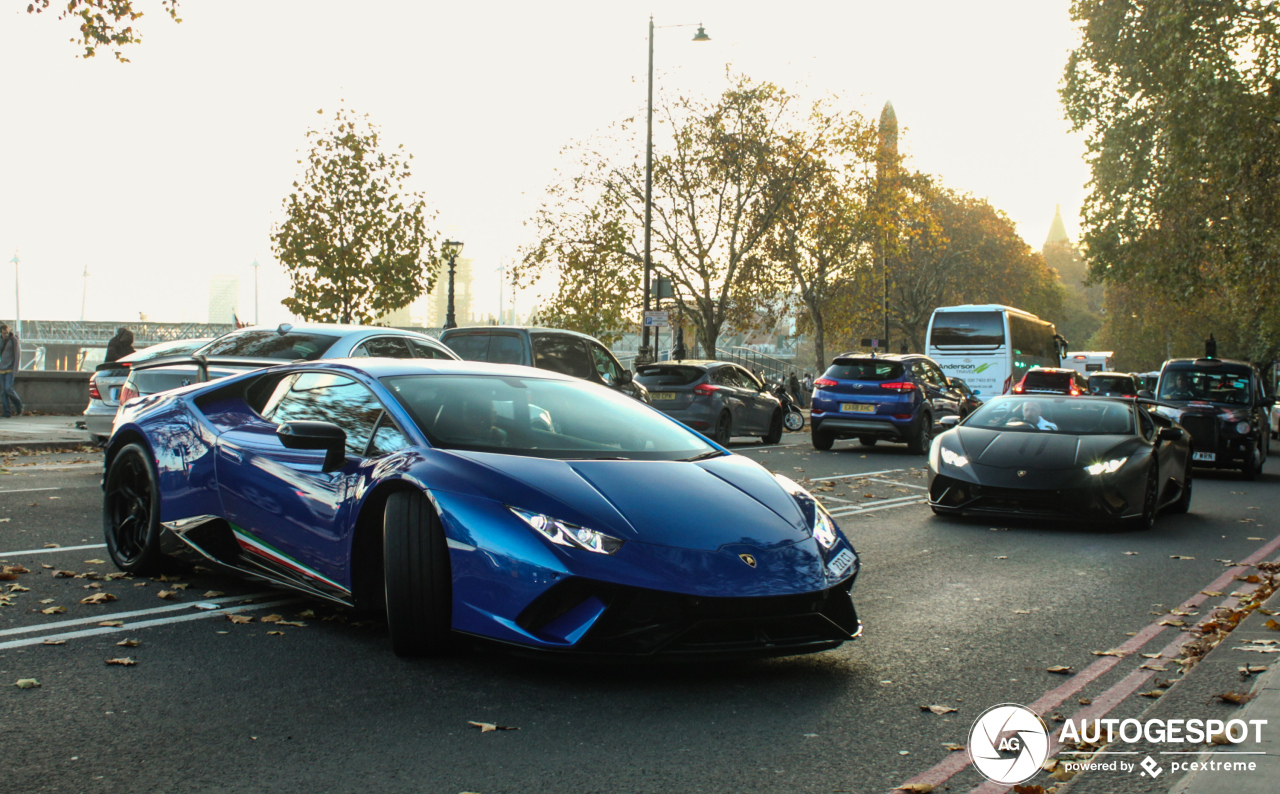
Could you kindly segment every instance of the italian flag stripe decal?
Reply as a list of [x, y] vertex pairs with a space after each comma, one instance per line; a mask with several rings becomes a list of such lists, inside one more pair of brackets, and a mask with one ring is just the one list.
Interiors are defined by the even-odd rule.
[[245, 550], [263, 557], [309, 578], [315, 579], [341, 591], [349, 594], [350, 590], [311, 569], [307, 568], [268, 544], [255, 538], [239, 527], [233, 525], [232, 530], [235, 537], [240, 546]]

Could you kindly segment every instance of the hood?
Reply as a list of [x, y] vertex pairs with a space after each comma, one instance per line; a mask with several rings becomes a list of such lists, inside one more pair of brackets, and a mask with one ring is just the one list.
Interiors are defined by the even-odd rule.
[[1129, 435], [1071, 435], [1029, 431], [1003, 431], [960, 427], [952, 431], [966, 456], [973, 463], [1000, 468], [1025, 468], [1039, 470], [1062, 470], [1078, 468], [1106, 458], [1113, 450], [1131, 440]]
[[556, 460], [478, 452], [451, 451], [443, 453], [483, 468], [484, 495], [513, 506], [581, 524], [626, 540], [680, 548], [715, 551], [728, 544], [743, 544], [760, 549], [779, 548], [809, 538], [810, 532], [797, 504], [766, 469], [747, 459], [733, 455], [696, 462]]

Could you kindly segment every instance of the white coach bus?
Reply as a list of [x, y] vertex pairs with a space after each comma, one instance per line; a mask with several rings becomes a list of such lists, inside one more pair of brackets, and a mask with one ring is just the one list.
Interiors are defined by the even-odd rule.
[[948, 376], [962, 378], [980, 400], [1007, 393], [1029, 368], [1036, 366], [1060, 367], [1066, 341], [1056, 333], [1055, 325], [1027, 312], [1003, 305], [983, 304], [939, 307], [932, 314], [926, 338], [926, 354], [934, 360]]
[[1113, 372], [1113, 351], [1070, 351], [1065, 354], [1063, 367], [1074, 369], [1086, 377], [1095, 372]]

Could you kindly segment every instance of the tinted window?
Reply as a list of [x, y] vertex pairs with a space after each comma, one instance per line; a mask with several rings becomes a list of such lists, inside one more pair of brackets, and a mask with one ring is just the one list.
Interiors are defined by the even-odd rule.
[[713, 383], [734, 388], [743, 388], [744, 386], [733, 367], [721, 367], [713, 371], [711, 379]]
[[599, 344], [592, 342], [587, 342], [596, 370], [608, 383], [617, 384], [621, 376], [621, 368], [613, 357]]
[[352, 454], [363, 455], [383, 407], [368, 388], [353, 380], [329, 373], [303, 373], [291, 382], [284, 381], [264, 408], [263, 417], [277, 424], [297, 420], [310, 420], [330, 422], [339, 426], [346, 432], [346, 448]]
[[753, 374], [744, 369], [735, 367], [738, 378], [745, 388], [758, 391], [762, 388], [762, 382]]
[[444, 375], [391, 376], [383, 381], [414, 419], [433, 446], [448, 449], [467, 449], [556, 459], [625, 458], [652, 460], [686, 459], [715, 451], [704, 439], [636, 401], [617, 392], [570, 381], [506, 376]]
[[843, 359], [838, 359], [826, 372], [824, 376], [829, 378], [841, 380], [877, 381], [886, 381], [901, 378], [905, 367], [899, 362], [880, 359]]
[[493, 334], [490, 341], [487, 361], [493, 363], [522, 365], [526, 363], [525, 348], [522, 338], [514, 334]]
[[407, 338], [406, 341], [416, 357], [420, 358], [453, 360], [454, 357], [441, 348], [420, 340], [412, 338]]
[[1119, 375], [1096, 375], [1088, 377], [1088, 385], [1090, 393], [1106, 393], [1131, 395], [1136, 394], [1137, 388], [1136, 384], [1131, 376]]
[[201, 352], [208, 356], [227, 356], [309, 361], [319, 359], [339, 337], [335, 335], [292, 331], [282, 334], [272, 330], [254, 330], [250, 331], [233, 332], [211, 342]]
[[988, 400], [965, 421], [965, 427], [976, 427], [1007, 431], [1019, 431], [1076, 435], [1130, 435], [1134, 433], [1133, 411], [1129, 405], [1121, 402], [1067, 398], [1053, 399], [1037, 398], [1004, 397]]
[[353, 352], [353, 356], [362, 357], [410, 358], [412, 355], [406, 340], [400, 337], [376, 337], [367, 340], [360, 344]]
[[962, 347], [1003, 345], [1005, 335], [1003, 313], [991, 311], [974, 312], [939, 312], [934, 314], [930, 342], [933, 346], [955, 346]]
[[592, 379], [595, 370], [588, 358], [588, 354], [581, 340], [575, 337], [552, 334], [538, 334], [533, 337], [534, 366], [546, 370], [585, 379]]
[[1031, 371], [1026, 374], [1023, 384], [1026, 389], [1050, 389], [1064, 391], [1069, 390], [1075, 379], [1072, 373]]
[[480, 333], [462, 333], [450, 335], [445, 343], [459, 356], [464, 360], [479, 361], [487, 361], [489, 342], [490, 338], [488, 334]]
[[1251, 403], [1250, 377], [1248, 373], [1217, 370], [1181, 369], [1167, 370], [1161, 378], [1158, 398], [1177, 401], [1200, 400], [1244, 405]]
[[692, 366], [662, 365], [642, 366], [636, 376], [637, 380], [647, 387], [664, 386], [681, 386], [691, 384], [700, 379], [705, 373], [701, 368]]
[[384, 411], [376, 428], [369, 446], [367, 456], [374, 457], [393, 452], [410, 446], [410, 441]]

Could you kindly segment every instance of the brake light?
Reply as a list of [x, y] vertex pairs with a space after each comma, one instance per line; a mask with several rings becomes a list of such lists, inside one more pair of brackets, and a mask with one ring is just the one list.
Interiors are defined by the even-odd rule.
[[913, 382], [905, 381], [903, 382], [898, 382], [884, 383], [880, 384], [880, 388], [901, 393], [915, 390], [916, 386]]
[[1024, 386], [1020, 383], [1013, 387], [1012, 392], [1015, 394], [1020, 394], [1024, 393]]
[[813, 383], [817, 387], [830, 387], [838, 385], [837, 381], [823, 377], [818, 379]]
[[89, 398], [97, 400], [101, 400], [102, 398], [96, 382], [96, 372], [90, 379], [88, 383], [89, 389]]
[[1012, 374], [1006, 378], [1003, 387], [1002, 394], [1006, 394], [1009, 393], [1012, 382]]
[[1070, 396], [1078, 396], [1082, 393], [1080, 391], [1076, 386], [1072, 386], [1069, 391]]
[[119, 403], [122, 405], [126, 403], [130, 400], [139, 397], [139, 393], [132, 388], [131, 388], [127, 382], [121, 389], [119, 397]]
[[693, 391], [696, 395], [705, 396], [710, 396], [720, 389], [720, 386], [704, 383], [694, 387]]

